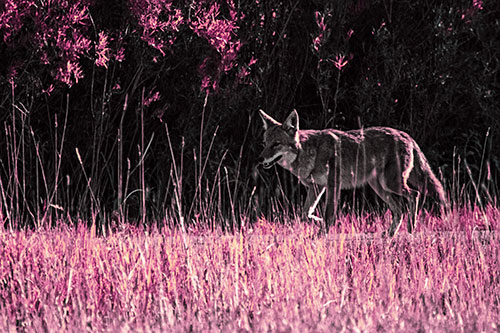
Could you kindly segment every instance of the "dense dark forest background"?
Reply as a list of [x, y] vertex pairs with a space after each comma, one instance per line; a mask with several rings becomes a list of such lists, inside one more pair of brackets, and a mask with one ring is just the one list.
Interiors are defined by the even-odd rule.
[[298, 0], [269, 1], [207, 0], [203, 1], [133, 0], [1, 0], [0, 7], [0, 117], [2, 128], [0, 151], [0, 216], [6, 225], [33, 226], [65, 220], [70, 224], [83, 220], [102, 224], [141, 223], [220, 223], [231, 228], [262, 212], [296, 206], [303, 194], [295, 179], [282, 170], [263, 171], [255, 166], [261, 145], [262, 125], [257, 113], [260, 107], [280, 121], [294, 108], [299, 112], [302, 128], [326, 128], [351, 129], [376, 125], [390, 126], [407, 131], [414, 137], [444, 182], [453, 200], [495, 204], [500, 160], [499, 138], [500, 122], [500, 2], [496, 0], [380, 0], [312, 1]]

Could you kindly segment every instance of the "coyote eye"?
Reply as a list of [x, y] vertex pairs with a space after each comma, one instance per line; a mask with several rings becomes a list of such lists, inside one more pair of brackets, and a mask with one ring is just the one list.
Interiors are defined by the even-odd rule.
[[271, 146], [272, 150], [273, 149], [279, 148], [277, 147], [281, 144], [279, 143], [273, 143]]

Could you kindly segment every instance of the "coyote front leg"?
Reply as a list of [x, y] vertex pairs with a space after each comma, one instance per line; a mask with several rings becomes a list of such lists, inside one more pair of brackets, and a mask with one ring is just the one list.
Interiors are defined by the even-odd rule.
[[317, 216], [313, 214], [321, 198], [325, 191], [325, 190], [324, 186], [321, 191], [321, 192], [316, 195], [316, 191], [314, 185], [315, 184], [311, 184], [307, 186], [307, 195], [302, 214], [304, 218], [309, 218], [317, 222], [321, 222], [323, 219]]

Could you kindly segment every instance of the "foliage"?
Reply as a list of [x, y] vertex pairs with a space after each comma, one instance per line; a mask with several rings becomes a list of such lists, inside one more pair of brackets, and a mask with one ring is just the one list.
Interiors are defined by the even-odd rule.
[[[165, 217], [165, 207], [174, 209], [176, 197], [181, 200], [181, 213], [190, 222], [214, 208], [223, 216], [235, 216], [239, 206], [252, 212], [265, 206], [278, 184], [254, 168], [262, 128], [255, 112], [261, 107], [279, 119], [297, 107], [304, 128], [334, 127], [344, 129], [375, 125], [393, 126], [408, 131], [420, 143], [435, 168], [439, 166], [448, 182], [461, 184], [480, 197], [495, 198], [500, 152], [494, 144], [500, 129], [498, 86], [499, 40], [490, 37], [499, 35], [499, 1], [464, 0], [447, 3], [432, 1], [369, 1], [335, 2], [320, 1], [240, 2], [229, 0], [185, 1], [159, 0], [99, 1], [89, 0], [7, 0], [0, 3], [0, 92], [0, 113], [6, 135], [2, 136], [0, 149], [1, 213], [5, 224], [36, 225], [52, 216], [83, 216], [103, 222], [116, 214], [133, 219], [146, 215], [152, 220]], [[280, 191], [284, 206], [289, 206], [286, 197], [299, 199], [298, 188], [280, 171]]]
[[106, 237], [95, 237], [95, 230], [84, 227], [41, 230], [35, 233], [23, 231], [0, 231], [0, 329], [5, 332], [20, 330], [37, 331], [232, 331], [240, 330], [251, 331], [377, 331], [494, 331], [498, 329], [500, 284], [499, 245], [498, 232], [484, 232], [484, 222], [489, 220], [493, 229], [498, 231], [499, 211], [490, 207], [484, 215], [476, 209], [460, 211], [446, 222], [423, 215], [416, 235], [400, 233], [393, 239], [380, 239], [380, 232], [387, 228], [388, 221], [382, 218], [343, 216], [341, 227], [327, 237], [315, 237], [316, 227], [288, 219], [285, 225], [263, 219], [231, 236], [218, 230], [191, 229], [189, 235], [170, 228], [144, 230], [131, 228], [116, 232]]
[[[424, 1], [362, 0], [344, 1], [122, 0], [5, 0], [0, 2], [0, 114], [4, 135], [0, 135], [0, 297], [0, 331], [199, 331], [203, 330], [342, 331], [498, 331], [499, 306], [498, 173], [500, 169], [500, 151], [497, 143], [500, 132], [498, 81], [500, 46], [499, 2], [495, 0]], [[382, 124], [406, 130], [416, 138], [435, 170], [441, 173], [454, 208], [442, 221], [419, 209], [416, 235], [401, 232], [393, 239], [379, 238], [391, 218], [386, 210], [364, 205], [370, 193], [359, 191], [344, 193], [341, 222], [327, 236], [317, 237], [318, 227], [299, 220], [302, 191], [295, 178], [279, 170], [264, 173], [254, 165], [260, 149], [262, 128], [256, 112], [261, 107], [279, 120], [297, 107], [303, 128], [352, 128]]]

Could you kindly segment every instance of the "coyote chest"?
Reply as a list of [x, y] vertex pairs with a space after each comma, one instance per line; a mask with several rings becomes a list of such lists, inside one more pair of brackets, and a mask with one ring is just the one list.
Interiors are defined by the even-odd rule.
[[288, 170], [298, 178], [302, 184], [308, 186], [312, 184], [316, 184], [322, 186], [326, 186], [327, 182], [328, 160], [334, 152], [332, 149], [323, 149], [323, 144], [319, 138], [322, 137], [328, 141], [327, 145], [334, 145], [336, 138], [326, 133], [321, 133], [318, 131], [300, 131], [303, 132], [299, 137], [299, 142], [297, 152], [292, 162], [288, 158], [284, 158], [277, 163]]
[[[324, 130], [302, 130], [298, 132], [298, 147], [296, 151], [296, 155], [281, 159], [278, 164], [287, 169], [299, 179], [306, 186], [313, 184], [326, 187], [328, 182], [328, 174], [332, 168], [338, 176], [339, 186], [343, 189], [355, 188], [363, 185], [376, 176], [376, 169], [387, 160], [384, 156], [387, 149], [392, 149], [391, 140], [386, 140], [385, 128], [372, 128], [365, 131], [358, 130], [345, 132], [330, 129]], [[369, 135], [370, 139], [367, 143], [365, 132]], [[372, 146], [377, 147], [375, 151]]]

